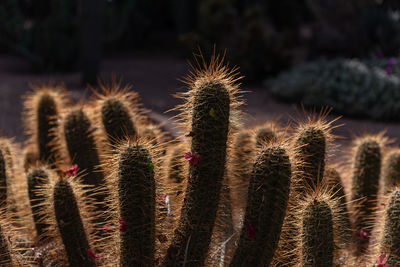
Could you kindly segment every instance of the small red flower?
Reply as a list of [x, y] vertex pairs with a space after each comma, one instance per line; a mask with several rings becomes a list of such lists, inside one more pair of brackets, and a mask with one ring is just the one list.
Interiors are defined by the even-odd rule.
[[369, 237], [369, 233], [363, 229], [360, 229], [360, 233], [359, 233], [362, 240], [364, 240], [368, 238]]
[[96, 254], [90, 249], [88, 249], [87, 252], [89, 256], [90, 257], [94, 259], [102, 257], [102, 254]]
[[108, 224], [104, 225], [102, 228], [102, 232], [105, 233], [109, 231], [110, 225]]
[[75, 164], [74, 165], [67, 169], [66, 171], [66, 175], [69, 177], [77, 175], [77, 170], [78, 166], [79, 165]]
[[35, 244], [30, 244], [32, 245], [29, 247], [34, 248], [37, 246]]
[[388, 267], [388, 265], [386, 263], [387, 260], [389, 255], [387, 254], [381, 253], [383, 254], [381, 254], [377, 257], [375, 267]]
[[194, 154], [190, 152], [186, 152], [184, 155], [185, 159], [189, 162], [191, 166], [193, 166], [197, 165], [199, 161], [202, 157], [202, 156], [198, 154]]
[[253, 238], [255, 237], [256, 232], [252, 224], [250, 223], [252, 222], [248, 222], [248, 224], [247, 233], [248, 237]]
[[128, 228], [128, 226], [126, 222], [121, 219], [119, 219], [119, 225], [120, 223], [119, 230], [122, 232], [126, 232]]

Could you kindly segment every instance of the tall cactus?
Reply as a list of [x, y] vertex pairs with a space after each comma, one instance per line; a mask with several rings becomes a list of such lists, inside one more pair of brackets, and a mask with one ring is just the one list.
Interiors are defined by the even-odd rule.
[[175, 235], [164, 259], [164, 266], [173, 266], [185, 264], [187, 266], [199, 266], [203, 265], [208, 250], [215, 221], [225, 167], [227, 143], [230, 117], [232, 113], [230, 109], [238, 105], [234, 95], [238, 90], [234, 83], [235, 79], [231, 76], [233, 72], [223, 65], [221, 61], [217, 58], [208, 65], [204, 64], [204, 69], [200, 68], [194, 70], [195, 75], [187, 80], [191, 90], [182, 96], [188, 100], [181, 108], [183, 118], [192, 137], [191, 150], [187, 155], [190, 166], [188, 182], [184, 202], [178, 227], [175, 231]]
[[289, 196], [291, 177], [291, 165], [287, 154], [284, 147], [274, 144], [263, 148], [255, 161], [249, 186], [248, 201], [246, 212], [238, 246], [230, 266], [262, 266], [268, 266], [271, 262], [278, 244], [282, 226], [286, 211], [286, 207]]
[[382, 236], [380, 243], [380, 253], [384, 253], [388, 255], [387, 264], [389, 266], [398, 266], [400, 263], [400, 223], [399, 225], [400, 217], [400, 190], [396, 189], [391, 193], [388, 204], [385, 211], [385, 215], [383, 231]]
[[302, 266], [307, 267], [325, 267], [334, 266], [334, 233], [332, 211], [329, 205], [324, 201], [318, 200], [316, 197], [314, 200], [310, 201], [303, 211], [302, 219], [301, 240]]
[[118, 172], [119, 179], [118, 184], [120, 220], [127, 227], [120, 234], [121, 243], [120, 266], [154, 266], [155, 238], [155, 212], [156, 204], [154, 171], [154, 167], [151, 157], [147, 148], [140, 142], [136, 144], [128, 144], [122, 147], [119, 157]]
[[27, 175], [28, 191], [30, 203], [31, 208], [37, 234], [38, 237], [42, 237], [48, 225], [44, 221], [44, 215], [40, 211], [44, 208], [45, 202], [45, 194], [41, 193], [43, 186], [50, 183], [49, 171], [44, 168], [39, 168], [37, 169], [31, 169]]
[[88, 238], [84, 228], [75, 194], [70, 184], [67, 180], [59, 180], [54, 186], [53, 192], [54, 210], [58, 228], [64, 245], [68, 260], [69, 266], [96, 267], [95, 260], [89, 255], [88, 251], [90, 248]]
[[61, 86], [54, 86], [50, 84], [37, 87], [33, 93], [26, 98], [25, 105], [26, 112], [25, 121], [29, 136], [31, 134], [31, 143], [36, 145], [40, 161], [45, 164], [47, 164], [53, 168], [56, 168], [57, 163], [61, 160], [61, 155], [59, 149], [59, 141], [57, 136], [59, 124], [59, 117], [62, 112], [62, 109], [65, 105], [65, 96], [61, 89]]
[[355, 152], [352, 173], [353, 171], [351, 197], [353, 205], [353, 231], [354, 253], [357, 257], [358, 256], [364, 253], [368, 247], [370, 236], [373, 226], [371, 222], [376, 206], [379, 183], [379, 179], [381, 170], [381, 150], [379, 136], [367, 136], [356, 140]]
[[386, 156], [385, 156], [383, 168], [383, 192], [386, 193], [391, 192], [396, 186], [400, 185], [400, 149], [395, 149], [389, 152]]

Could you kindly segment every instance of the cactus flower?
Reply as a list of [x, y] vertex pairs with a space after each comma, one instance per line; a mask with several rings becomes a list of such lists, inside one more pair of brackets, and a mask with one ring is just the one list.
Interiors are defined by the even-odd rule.
[[375, 267], [388, 267], [388, 264], [387, 266], [386, 262], [388, 258], [388, 254], [381, 253], [377, 258], [376, 261]]
[[250, 223], [252, 222], [248, 222], [248, 226], [247, 233], [248, 237], [253, 238], [255, 237], [255, 234], [256, 232], [252, 224]]
[[360, 229], [360, 235], [361, 239], [365, 240], [366, 239], [368, 238], [369, 234], [366, 230], [362, 229]]
[[126, 232], [128, 227], [127, 223], [121, 219], [119, 219], [119, 225], [120, 223], [119, 230], [122, 232]]
[[69, 177], [78, 175], [77, 174], [77, 170], [78, 166], [79, 165], [75, 164], [66, 170], [66, 175]]
[[185, 159], [189, 162], [191, 166], [193, 166], [197, 165], [199, 161], [202, 157], [201, 155], [192, 153], [190, 152], [186, 152], [184, 155]]
[[87, 252], [89, 256], [90, 257], [94, 259], [99, 258], [103, 255], [101, 254], [96, 254], [90, 249], [88, 249]]

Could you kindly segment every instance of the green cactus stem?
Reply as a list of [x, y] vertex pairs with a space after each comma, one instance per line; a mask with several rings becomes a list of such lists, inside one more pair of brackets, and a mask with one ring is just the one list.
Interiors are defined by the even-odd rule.
[[96, 266], [94, 259], [88, 255], [88, 250], [90, 249], [87, 235], [86, 235], [82, 220], [74, 193], [70, 183], [66, 180], [60, 180], [55, 184], [53, 194], [55, 215], [58, 227], [64, 246], [67, 255], [69, 266], [73, 266], [92, 267]]
[[303, 212], [301, 234], [301, 240], [302, 266], [317, 267], [326, 267], [333, 266], [334, 260], [334, 238], [332, 214], [331, 208], [329, 206], [325, 201], [315, 200], [310, 201]]
[[205, 260], [211, 239], [217, 211], [225, 168], [227, 141], [229, 127], [230, 105], [230, 96], [225, 84], [217, 80], [209, 80], [195, 85], [194, 96], [192, 108], [192, 126], [191, 131], [193, 134], [191, 148], [191, 153], [196, 157], [201, 157], [198, 163], [190, 166], [188, 182], [184, 202], [178, 227], [175, 231], [175, 235], [169, 248], [164, 263], [165, 266], [181, 266], [184, 262], [187, 267], [192, 266], [202, 266]]
[[400, 149], [398, 149], [390, 152], [386, 157], [384, 161], [383, 172], [383, 190], [385, 194], [391, 192], [396, 186], [400, 185]]
[[120, 153], [118, 172], [119, 175], [118, 188], [120, 208], [120, 223], [126, 225], [126, 229], [120, 232], [121, 245], [120, 266], [155, 266], [154, 256], [155, 248], [155, 214], [156, 204], [154, 170], [154, 166], [148, 150], [142, 144], [128, 144]]
[[370, 138], [365, 138], [360, 140], [359, 144], [356, 151], [355, 160], [353, 168], [352, 191], [351, 199], [354, 203], [353, 224], [353, 242], [355, 243], [354, 250], [355, 255], [359, 255], [365, 252], [368, 246], [371, 232], [373, 227], [371, 223], [371, 218], [374, 214], [376, 206], [377, 196], [379, 184], [379, 180], [381, 169], [381, 150], [378, 142]]
[[56, 164], [59, 159], [59, 153], [57, 150], [58, 145], [57, 142], [57, 129], [59, 125], [58, 120], [58, 108], [55, 99], [49, 94], [43, 94], [40, 99], [37, 106], [37, 140], [39, 156], [41, 162], [55, 168]]
[[400, 223], [399, 225], [400, 217], [400, 190], [397, 189], [391, 193], [388, 204], [385, 211], [385, 218], [382, 236], [380, 246], [380, 252], [389, 255], [386, 263], [389, 266], [399, 266], [400, 262]]
[[101, 117], [105, 132], [111, 145], [117, 145], [118, 141], [123, 140], [127, 138], [133, 138], [137, 136], [137, 131], [135, 126], [131, 115], [127, 106], [121, 101], [116, 98], [111, 97], [105, 100], [101, 108]]
[[300, 179], [296, 179], [298, 183], [297, 188], [300, 192], [303, 191], [304, 187], [313, 188], [320, 184], [323, 178], [325, 164], [326, 148], [326, 137], [324, 131], [320, 127], [310, 125], [302, 127], [298, 133], [295, 143], [296, 149], [295, 157], [294, 159], [296, 163], [296, 170]]
[[351, 223], [349, 215], [349, 211], [348, 211], [346, 198], [340, 175], [334, 168], [329, 168], [329, 167], [325, 169], [324, 176], [331, 191], [334, 195], [334, 198], [338, 200], [338, 214], [340, 214], [340, 223], [338, 226], [338, 230], [342, 239], [341, 243], [348, 245], [351, 240], [352, 232], [351, 227]]
[[37, 236], [41, 237], [45, 232], [48, 225], [45, 223], [43, 223], [44, 215], [40, 212], [43, 207], [45, 201], [44, 194], [40, 194], [40, 189], [45, 185], [49, 183], [49, 173], [44, 169], [40, 168], [38, 169], [33, 169], [28, 172], [27, 177], [28, 188], [28, 192], [33, 218], [35, 225]]
[[249, 186], [248, 197], [248, 202], [246, 212], [238, 246], [230, 266], [232, 267], [241, 266], [268, 266], [271, 262], [278, 244], [279, 239], [289, 197], [291, 178], [291, 165], [285, 149], [280, 146], [272, 145], [263, 149], [256, 159], [253, 169]]

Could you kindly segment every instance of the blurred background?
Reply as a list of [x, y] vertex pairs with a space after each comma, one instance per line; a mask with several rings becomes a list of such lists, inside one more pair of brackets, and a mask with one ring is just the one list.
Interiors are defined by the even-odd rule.
[[230, 64], [239, 66], [241, 74], [245, 76], [242, 82], [244, 89], [253, 92], [246, 95], [248, 104], [246, 111], [252, 116], [251, 123], [257, 123], [267, 119], [292, 117], [299, 113], [296, 109], [301, 104], [318, 109], [325, 106], [333, 107], [332, 116], [345, 115], [342, 121], [350, 125], [350, 130], [338, 130], [338, 134], [346, 136], [353, 132], [387, 130], [390, 137], [400, 137], [400, 67], [398, 58], [400, 45], [400, 1], [393, 0], [225, 0], [0, 0], [0, 127], [5, 135], [22, 137], [21, 117], [22, 103], [20, 97], [29, 91], [29, 82], [63, 81], [75, 99], [90, 95], [90, 91], [86, 90], [88, 84], [96, 88], [97, 79], [108, 80], [114, 74], [121, 76], [125, 82], [133, 84], [133, 89], [139, 92], [145, 107], [153, 110], [152, 114], [157, 120], [164, 121], [170, 116], [163, 113], [179, 102], [170, 95], [185, 89], [183, 84], [177, 80], [187, 74], [189, 70], [186, 60], [193, 60], [193, 54], [201, 50], [207, 59], [214, 50], [220, 53], [226, 52], [226, 59]]

